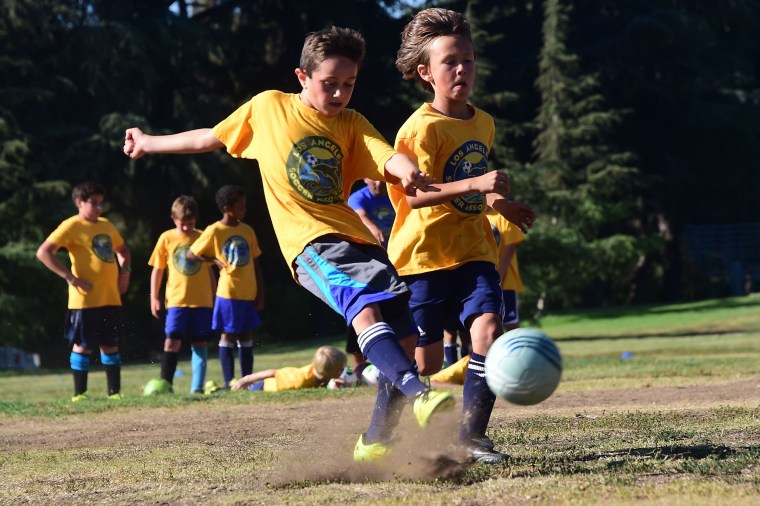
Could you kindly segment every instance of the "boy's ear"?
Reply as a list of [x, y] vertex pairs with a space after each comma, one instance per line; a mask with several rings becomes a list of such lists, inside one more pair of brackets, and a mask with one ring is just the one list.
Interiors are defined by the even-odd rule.
[[417, 71], [420, 76], [423, 80], [432, 84], [433, 80], [432, 74], [431, 74], [428, 66], [426, 65], [421, 64], [417, 66]]
[[306, 89], [308, 74], [307, 72], [300, 68], [296, 68], [295, 73], [302, 87], [302, 88]]

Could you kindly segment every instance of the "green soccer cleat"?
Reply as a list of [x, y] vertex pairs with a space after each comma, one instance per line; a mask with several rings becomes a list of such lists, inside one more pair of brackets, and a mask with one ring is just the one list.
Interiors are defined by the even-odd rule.
[[210, 395], [220, 390], [218, 386], [215, 382], [214, 380], [208, 380], [204, 385], [204, 394], [206, 395]]
[[89, 400], [89, 396], [87, 392], [85, 390], [85, 392], [75, 395], [71, 398], [71, 402], [77, 402]]
[[353, 458], [355, 462], [370, 462], [377, 461], [391, 452], [391, 449], [383, 443], [379, 442], [368, 444], [364, 444], [364, 434], [361, 434], [355, 446], [353, 453]]
[[122, 400], [123, 398], [122, 394], [120, 392], [116, 392], [116, 393], [110, 395], [109, 394], [107, 398], [110, 400]]
[[441, 412], [453, 409], [455, 402], [453, 395], [450, 391], [443, 391], [429, 390], [419, 395], [415, 400], [413, 404], [413, 411], [418, 423], [421, 428], [425, 428], [430, 422], [433, 416]]

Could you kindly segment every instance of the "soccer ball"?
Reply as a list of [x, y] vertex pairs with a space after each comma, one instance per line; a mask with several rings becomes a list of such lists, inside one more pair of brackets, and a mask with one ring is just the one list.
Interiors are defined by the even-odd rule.
[[368, 385], [377, 386], [380, 372], [374, 364], [368, 364], [362, 372], [362, 381]]
[[343, 382], [343, 385], [346, 387], [356, 386], [358, 382], [358, 377], [350, 367], [346, 367], [342, 373], [341, 372], [340, 378]]
[[547, 399], [555, 390], [559, 383], [562, 370], [562, 358], [556, 345], [546, 334], [535, 328], [517, 328], [506, 333], [495, 341], [488, 352], [485, 361], [485, 376], [487, 384], [495, 395], [512, 403], [522, 405], [535, 405]]
[[172, 391], [172, 386], [169, 382], [164, 379], [152, 379], [146, 383], [146, 384], [143, 388], [143, 396], [156, 396], [171, 393]]

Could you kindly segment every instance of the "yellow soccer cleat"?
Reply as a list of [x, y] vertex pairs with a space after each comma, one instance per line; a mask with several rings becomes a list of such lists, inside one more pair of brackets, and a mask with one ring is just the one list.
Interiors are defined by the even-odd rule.
[[379, 460], [391, 452], [391, 449], [383, 443], [377, 442], [369, 444], [364, 444], [364, 434], [361, 434], [354, 448], [353, 457], [355, 462], [371, 462]]
[[123, 398], [122, 394], [120, 392], [116, 392], [116, 393], [110, 395], [109, 394], [107, 398], [110, 400], [122, 400]]
[[441, 412], [449, 410], [454, 408], [455, 402], [453, 395], [450, 391], [445, 391], [429, 390], [419, 395], [415, 400], [413, 404], [413, 411], [418, 423], [421, 428], [425, 428], [430, 422], [433, 416]]
[[71, 398], [71, 402], [77, 402], [89, 400], [89, 396], [87, 392], [85, 390], [85, 392], [75, 395]]
[[210, 395], [220, 390], [218, 386], [215, 382], [214, 380], [209, 380], [205, 383], [204, 388], [204, 394], [206, 395]]

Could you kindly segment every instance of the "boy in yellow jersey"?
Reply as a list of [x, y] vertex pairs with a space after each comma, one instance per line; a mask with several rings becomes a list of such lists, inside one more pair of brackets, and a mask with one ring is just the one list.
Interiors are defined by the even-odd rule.
[[434, 96], [432, 103], [424, 103], [404, 124], [396, 136], [396, 148], [417, 163], [420, 169], [442, 182], [436, 186], [439, 191], [411, 196], [390, 187], [389, 192], [396, 214], [388, 249], [390, 259], [411, 290], [410, 306], [420, 333], [416, 356], [421, 375], [431, 375], [440, 370], [443, 359], [443, 327], [453, 313], [471, 334], [472, 347], [463, 394], [463, 419], [459, 436], [474, 461], [486, 463], [504, 462], [508, 456], [496, 450], [485, 432], [496, 398], [485, 383], [484, 366], [485, 356], [493, 341], [502, 334], [502, 296], [495, 264], [495, 243], [483, 214], [488, 204], [521, 227], [529, 227], [534, 213], [527, 206], [506, 200], [510, 182], [504, 172], [488, 170], [488, 158], [494, 136], [494, 123], [491, 116], [467, 103], [475, 78], [475, 54], [468, 23], [461, 14], [441, 8], [432, 8], [419, 12], [404, 28], [396, 64], [405, 79], [414, 79]]
[[339, 378], [346, 365], [347, 359], [346, 355], [334, 346], [322, 346], [316, 350], [312, 363], [302, 367], [286, 367], [278, 369], [270, 369], [251, 374], [236, 381], [232, 386], [231, 390], [245, 390], [270, 392], [311, 388], [327, 387], [330, 380]]
[[[77, 402], [88, 398], [87, 387], [93, 349], [99, 348], [101, 361], [106, 373], [108, 395], [110, 399], [121, 399], [121, 384], [119, 343], [122, 337], [121, 297], [127, 290], [130, 278], [130, 252], [122, 237], [112, 223], [101, 215], [106, 191], [101, 184], [88, 181], [76, 185], [72, 192], [72, 198], [78, 210], [78, 214], [63, 221], [38, 248], [36, 256], [49, 269], [68, 282], [68, 311], [64, 329], [64, 336], [71, 346], [70, 363], [74, 380], [74, 394], [72, 401]], [[54, 254], [61, 248], [67, 249], [72, 267], [68, 269]]]
[[519, 272], [519, 268], [516, 251], [517, 247], [525, 239], [521, 229], [490, 208], [486, 214], [497, 246], [497, 262], [496, 266], [501, 280], [501, 286], [504, 304], [504, 309], [502, 322], [505, 332], [519, 327], [520, 323], [517, 294], [523, 292], [524, 288]]
[[428, 377], [429, 382], [433, 386], [442, 386], [448, 384], [459, 385], [463, 385], [465, 382], [468, 366], [469, 366], [470, 356], [466, 355], [449, 366]]
[[150, 310], [154, 317], [160, 319], [162, 311], [160, 292], [165, 272], [168, 273], [165, 294], [166, 311], [164, 352], [161, 364], [161, 378], [172, 384], [176, 370], [183, 337], [190, 340], [192, 353], [191, 360], [192, 375], [191, 393], [203, 393], [207, 362], [207, 344], [212, 332], [211, 324], [214, 292], [216, 287], [216, 279], [211, 267], [186, 257], [190, 246], [202, 233], [195, 228], [198, 215], [198, 206], [193, 197], [182, 195], [172, 203], [171, 218], [175, 225], [174, 229], [163, 232], [158, 239], [148, 263], [153, 269], [151, 275]]
[[253, 373], [253, 342], [251, 333], [261, 322], [257, 312], [264, 308], [263, 278], [259, 261], [261, 252], [255, 232], [250, 226], [242, 222], [246, 213], [246, 194], [240, 186], [228, 185], [219, 189], [216, 195], [216, 203], [223, 215], [222, 219], [208, 226], [189, 248], [187, 259], [213, 262], [219, 267], [220, 275], [214, 303], [212, 329], [220, 332], [219, 355], [225, 387], [229, 387], [234, 374], [235, 347], [238, 348], [241, 376]]
[[382, 372], [375, 409], [366, 435], [360, 436], [354, 451], [355, 460], [370, 460], [386, 454], [389, 448], [377, 437], [387, 418], [400, 412], [403, 398], [413, 400], [413, 410], [419, 424], [425, 427], [435, 412], [453, 406], [453, 396], [448, 392], [433, 392], [421, 382], [411, 360], [418, 337], [408, 306], [409, 291], [389, 261], [386, 253], [352, 209], [346, 203], [353, 181], [366, 178], [389, 181], [411, 194], [426, 189], [431, 180], [406, 157], [396, 152], [361, 114], [347, 108], [365, 52], [364, 38], [356, 31], [333, 26], [308, 35], [305, 41], [299, 66], [295, 71], [302, 91], [298, 95], [269, 90], [258, 94], [212, 129], [200, 129], [167, 136], [151, 136], [134, 127], [126, 131], [124, 153], [135, 159], [147, 153], [199, 153], [224, 148], [233, 156], [258, 159], [266, 201], [282, 253], [297, 282], [342, 315], [355, 328], [362, 353]]

